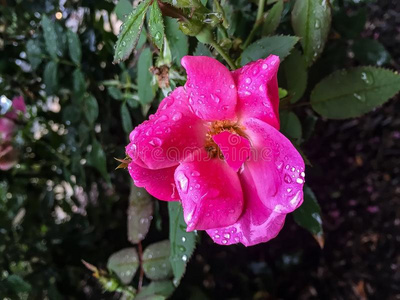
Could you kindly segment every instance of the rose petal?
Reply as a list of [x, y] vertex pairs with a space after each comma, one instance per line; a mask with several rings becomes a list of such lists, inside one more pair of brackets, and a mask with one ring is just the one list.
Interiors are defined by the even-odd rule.
[[7, 143], [6, 144], [0, 145], [0, 170], [6, 171], [12, 168], [17, 162], [18, 155], [17, 151], [13, 148], [11, 144]]
[[18, 118], [18, 112], [26, 113], [26, 106], [24, 100], [25, 99], [21, 96], [17, 96], [19, 97], [14, 97], [12, 103], [12, 110], [5, 115], [5, 117], [15, 120]]
[[139, 166], [133, 162], [131, 162], [128, 167], [129, 172], [136, 186], [145, 188], [149, 194], [161, 200], [170, 201], [175, 201], [179, 200], [179, 196], [176, 190], [174, 179], [174, 174], [176, 167], [172, 167], [163, 169], [153, 170], [145, 168]]
[[277, 76], [279, 65], [279, 57], [271, 54], [268, 58], [250, 63], [232, 73], [238, 90], [238, 94], [237, 113], [241, 119], [252, 117], [266, 122], [279, 130], [279, 96]]
[[15, 127], [15, 123], [11, 120], [7, 118], [0, 118], [0, 141], [4, 142], [5, 141], [9, 141], [11, 138], [16, 126]]
[[186, 70], [188, 77], [185, 88], [189, 96], [190, 104], [197, 116], [207, 121], [231, 119], [235, 118], [235, 110], [237, 99], [237, 92], [234, 81], [230, 72], [226, 67], [214, 58], [202, 56], [186, 56], [182, 58], [182, 65]]
[[188, 231], [197, 230], [203, 230], [218, 227], [227, 226], [233, 224], [241, 214], [243, 205], [243, 195], [238, 176], [227, 164], [226, 162], [218, 158], [209, 158], [205, 151], [201, 150], [191, 156], [177, 167], [175, 174], [175, 181], [183, 205], [184, 217]]
[[[303, 202], [303, 189], [305, 173], [304, 174], [305, 167], [304, 162], [300, 154], [287, 138], [271, 126], [257, 119], [248, 119], [243, 124], [246, 129], [246, 133], [251, 141], [253, 149], [252, 156], [245, 164], [243, 172], [247, 178], [253, 178], [250, 184], [254, 185], [261, 200], [266, 207], [279, 213], [289, 213], [296, 209]], [[243, 180], [241, 184], [246, 184]]]
[[154, 169], [165, 168], [177, 165], [181, 161], [189, 154], [195, 150], [204, 146], [206, 133], [207, 129], [202, 121], [189, 110], [187, 95], [183, 87], [179, 87], [168, 97], [161, 102], [157, 111], [154, 115], [133, 130], [130, 136], [131, 143], [127, 146], [126, 151], [135, 163], [143, 167]]
[[224, 131], [212, 137], [215, 142], [219, 147], [223, 155], [225, 160], [232, 169], [237, 172], [244, 162], [249, 158], [251, 149], [250, 150], [250, 145], [249, 141], [245, 138], [236, 134], [234, 134], [228, 131]]

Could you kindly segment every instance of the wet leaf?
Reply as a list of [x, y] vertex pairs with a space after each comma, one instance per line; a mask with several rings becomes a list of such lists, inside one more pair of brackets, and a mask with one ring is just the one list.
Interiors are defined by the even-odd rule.
[[279, 56], [282, 62], [286, 56], [288, 56], [296, 43], [298, 42], [299, 38], [294, 36], [285, 36], [277, 36], [265, 37], [260, 39], [252, 44], [243, 51], [241, 59], [241, 65], [243, 66], [248, 63], [260, 59], [265, 58], [272, 54]]
[[187, 55], [189, 50], [188, 37], [180, 31], [178, 22], [174, 18], [165, 17], [165, 31], [167, 39], [168, 40], [172, 55], [172, 59], [176, 65], [181, 66], [180, 62], [183, 56]]
[[171, 296], [175, 289], [175, 287], [172, 282], [173, 281], [167, 280], [163, 280], [165, 281], [155, 281], [151, 282], [148, 286], [143, 287], [141, 291], [137, 296], [135, 299], [137, 300], [154, 299], [153, 297], [156, 295], [159, 296], [167, 297]]
[[361, 116], [361, 115], [371, 111], [384, 103], [400, 91], [400, 75], [389, 70], [375, 67], [360, 67], [347, 70], [339, 71], [335, 72], [318, 83], [312, 92], [311, 97], [311, 102], [312, 108], [322, 116], [333, 119], [343, 119]]
[[52, 58], [56, 58], [57, 57], [58, 49], [58, 43], [57, 39], [58, 39], [56, 30], [53, 22], [45, 15], [43, 15], [42, 18], [41, 24], [44, 32], [43, 37], [44, 35], [46, 49], [49, 54]]
[[133, 8], [131, 1], [125, 0], [119, 0], [116, 6], [115, 7], [114, 11], [116, 14], [119, 20], [124, 21], [128, 14], [132, 12]]
[[124, 23], [121, 28], [116, 45], [114, 57], [114, 63], [118, 63], [128, 58], [136, 46], [138, 42], [143, 25], [145, 16], [151, 0], [143, 0], [127, 17]]
[[283, 10], [283, 0], [278, 0], [272, 7], [268, 12], [266, 19], [265, 19], [262, 31], [263, 36], [264, 35], [269, 35], [273, 34], [278, 27], [279, 26]]
[[5, 281], [8, 287], [11, 289], [16, 293], [26, 293], [30, 292], [32, 288], [31, 284], [30, 284], [21, 277], [19, 275], [13, 274], [9, 276], [8, 276]]
[[170, 243], [168, 239], [164, 241], [158, 242], [150, 245], [146, 248], [143, 254], [143, 269], [145, 274], [149, 279], [156, 280], [163, 280], [172, 277], [172, 271], [171, 264], [169, 260], [170, 254]]
[[153, 1], [153, 2], [150, 7], [150, 11], [148, 23], [148, 27], [151, 38], [154, 44], [161, 50], [163, 45], [164, 37], [165, 33], [164, 32], [164, 26], [163, 17], [157, 1]]
[[307, 64], [309, 67], [318, 58], [323, 51], [331, 26], [331, 7], [328, 0], [296, 0], [295, 4], [292, 11], [292, 26], [294, 31], [297, 36], [301, 37], [301, 43]]
[[131, 243], [136, 244], [143, 240], [146, 236], [149, 230], [153, 216], [153, 201], [151, 197], [144, 188], [136, 187], [132, 182], [131, 189], [129, 198], [130, 200], [130, 204], [128, 210], [128, 239]]
[[195, 232], [186, 232], [186, 228], [187, 226], [184, 220], [182, 207], [179, 202], [168, 202], [169, 218], [169, 223], [170, 229], [169, 234], [171, 245], [171, 249], [170, 260], [172, 267], [174, 277], [173, 282], [175, 286], [178, 286], [186, 270], [186, 266], [192, 255], [194, 251], [196, 244], [196, 236]]
[[297, 209], [293, 212], [293, 216], [296, 223], [302, 227], [306, 229], [315, 236], [320, 245], [323, 240], [323, 232], [321, 216], [321, 209], [314, 194], [308, 186], [304, 186], [304, 201], [302, 205]]
[[125, 248], [111, 255], [108, 260], [107, 267], [109, 270], [114, 272], [118, 276], [122, 283], [127, 284], [131, 282], [139, 266], [139, 259], [137, 251], [135, 248]]
[[145, 48], [140, 55], [138, 63], [138, 75], [137, 79], [138, 85], [138, 90], [139, 100], [142, 105], [148, 104], [152, 102], [155, 96], [155, 93], [151, 83], [152, 81], [152, 75], [149, 70], [153, 63], [152, 60], [152, 54], [149, 48]]
[[81, 52], [81, 44], [78, 35], [70, 30], [67, 31], [68, 45], [69, 51], [69, 55], [71, 59], [76, 65], [80, 65], [82, 53]]

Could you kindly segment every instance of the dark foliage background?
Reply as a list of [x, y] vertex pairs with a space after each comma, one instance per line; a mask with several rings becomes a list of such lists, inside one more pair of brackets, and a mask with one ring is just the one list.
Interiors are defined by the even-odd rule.
[[[58, 81], [54, 87], [57, 96], [49, 99], [43, 95], [43, 73], [49, 57], [35, 70], [25, 69], [27, 41], [35, 37], [43, 47], [44, 40], [40, 27], [41, 14], [53, 15], [59, 9], [57, 1], [14, 1], [2, 0], [0, 11], [0, 93], [12, 98], [16, 94], [24, 95], [33, 117], [23, 122], [16, 138], [16, 146], [23, 154], [17, 167], [11, 171], [0, 173], [0, 296], [5, 299], [119, 299], [120, 294], [103, 292], [103, 288], [82, 263], [82, 259], [105, 270], [108, 257], [114, 252], [130, 245], [126, 238], [126, 214], [131, 181], [125, 170], [112, 171], [118, 164], [112, 157], [123, 158], [129, 124], [121, 124], [121, 106], [127, 106], [134, 126], [142, 122], [147, 114], [157, 107], [157, 100], [143, 110], [128, 96], [115, 95], [116, 91], [104, 84], [104, 80], [115, 80], [128, 85], [136, 79], [135, 59], [119, 65], [112, 64], [116, 36], [103, 28], [115, 6], [111, 1], [67, 1], [63, 4], [67, 15], [85, 8], [79, 36], [82, 44], [81, 64], [72, 64], [65, 53], [58, 62]], [[171, 299], [400, 299], [400, 107], [398, 97], [379, 109], [363, 117], [348, 121], [319, 120], [313, 137], [304, 144], [304, 150], [313, 166], [308, 168], [307, 181], [321, 204], [326, 246], [322, 250], [310, 234], [296, 225], [291, 216], [277, 238], [268, 243], [248, 248], [241, 246], [220, 247], [204, 233], [179, 287]], [[366, 1], [338, 0], [337, 4], [341, 9], [338, 14], [353, 15], [365, 10], [367, 21], [362, 32], [352, 36], [352, 29], [358, 26], [357, 19], [352, 19], [349, 27], [343, 29], [344, 19], [339, 15], [333, 23], [333, 35], [320, 61], [311, 68], [310, 81], [315, 81], [339, 68], [359, 65], [365, 56], [353, 51], [354, 41], [361, 37], [378, 40], [392, 56], [384, 66], [400, 70], [400, 3], [388, 0]], [[153, 224], [144, 245], [168, 237], [168, 208], [161, 202], [156, 206]], [[77, 111], [74, 101], [94, 97], [99, 105], [96, 123], [87, 119], [93, 108], [82, 106]], [[244, 6], [243, 15], [253, 19], [249, 7], [253, 4], [234, 1]], [[75, 191], [72, 195], [65, 189], [55, 190], [56, 185], [64, 186], [66, 181]], [[33, 134], [33, 128], [41, 128], [43, 135], [39, 143]], [[77, 69], [84, 74], [83, 87], [73, 74]], [[52, 112], [48, 103], [62, 106], [62, 113]], [[97, 10], [103, 10], [104, 14], [95, 16]], [[308, 114], [299, 108], [298, 115]]]

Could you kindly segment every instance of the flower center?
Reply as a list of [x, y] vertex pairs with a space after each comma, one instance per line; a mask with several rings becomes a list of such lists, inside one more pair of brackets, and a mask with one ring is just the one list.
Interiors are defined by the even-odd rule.
[[244, 128], [242, 127], [236, 122], [225, 120], [223, 121], [215, 121], [210, 123], [210, 127], [208, 133], [207, 131], [206, 137], [205, 148], [211, 158], [218, 157], [222, 159], [224, 158], [223, 154], [219, 147], [214, 140], [213, 136], [225, 131], [244, 137], [246, 137], [244, 132]]

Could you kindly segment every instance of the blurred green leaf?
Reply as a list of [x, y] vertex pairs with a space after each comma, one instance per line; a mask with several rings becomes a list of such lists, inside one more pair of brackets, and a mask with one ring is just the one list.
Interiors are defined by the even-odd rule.
[[63, 121], [67, 124], [69, 125], [77, 123], [81, 120], [81, 113], [80, 108], [79, 110], [77, 106], [70, 104], [63, 108], [62, 113]]
[[121, 106], [121, 114], [122, 126], [125, 132], [129, 134], [133, 129], [133, 127], [130, 112], [129, 114], [129, 110], [125, 102]]
[[31, 291], [32, 287], [29, 283], [19, 276], [15, 274], [11, 274], [13, 275], [8, 276], [6, 280], [6, 282], [9, 288], [13, 290], [16, 293], [26, 293]]
[[285, 81], [285, 85], [291, 97], [290, 102], [295, 103], [302, 97], [306, 90], [307, 84], [307, 79], [308, 75], [306, 62], [299, 50], [295, 49], [292, 52], [285, 60], [282, 64], [281, 69], [284, 73]]
[[358, 39], [360, 40], [355, 40], [352, 48], [355, 55], [355, 58], [363, 64], [372, 65], [382, 66], [387, 64], [391, 61], [391, 56], [385, 48], [381, 43], [375, 40], [371, 39]]
[[318, 120], [318, 117], [313, 114], [312, 114], [305, 116], [303, 123], [304, 124], [303, 129], [303, 140], [306, 141], [311, 137], [314, 131], [316, 124]]
[[152, 65], [153, 65], [152, 56], [151, 50], [149, 48], [145, 48], [140, 55], [138, 63], [138, 78], [137, 76], [138, 88], [139, 100], [142, 105], [148, 104], [152, 102], [155, 96], [155, 93], [151, 83], [152, 81], [152, 75], [149, 70]]
[[290, 111], [283, 111], [281, 112], [280, 113], [280, 121], [281, 127], [280, 129], [283, 134], [289, 138], [292, 139], [299, 141], [301, 139], [302, 135], [302, 126], [300, 121], [296, 114]]
[[70, 30], [67, 31], [68, 45], [69, 51], [69, 55], [71, 59], [76, 65], [80, 65], [82, 53], [81, 52], [81, 44], [78, 35]]
[[89, 124], [92, 125], [94, 124], [97, 118], [99, 113], [99, 109], [98, 104], [96, 99], [93, 95], [90, 95], [85, 99], [84, 103], [85, 107], [84, 110], [84, 114]]
[[294, 31], [297, 36], [301, 37], [300, 41], [302, 46], [307, 64], [309, 67], [318, 58], [323, 51], [331, 26], [331, 7], [329, 1], [323, 0], [296, 0], [295, 4], [292, 11], [292, 26]]
[[204, 56], [213, 57], [213, 56], [210, 50], [207, 46], [200, 42], [198, 42], [197, 46], [193, 54], [195, 56]]
[[169, 218], [169, 224], [170, 228], [169, 235], [171, 246], [171, 251], [170, 260], [174, 276], [173, 282], [175, 286], [178, 286], [186, 270], [186, 266], [192, 255], [194, 251], [196, 244], [196, 234], [193, 232], [187, 232], [186, 230], [187, 226], [184, 220], [182, 207], [179, 202], [168, 202]]
[[43, 37], [44, 35], [46, 49], [52, 58], [56, 58], [58, 53], [58, 39], [56, 30], [54, 24], [47, 16], [43, 14], [41, 24], [44, 32]]
[[361, 34], [365, 27], [367, 19], [368, 12], [366, 7], [362, 7], [364, 8], [359, 8], [349, 13], [346, 9], [341, 9], [334, 14], [333, 21], [333, 27], [337, 30], [339, 34], [346, 38], [351, 39], [358, 38]]
[[48, 95], [52, 95], [56, 93], [57, 88], [58, 84], [58, 66], [57, 62], [53, 61], [49, 61], [46, 65], [44, 70], [43, 77], [44, 82], [46, 87], [45, 88], [46, 92]]
[[148, 23], [148, 27], [151, 38], [153, 42], [158, 48], [158, 49], [162, 50], [163, 43], [165, 34], [164, 31], [164, 26], [163, 17], [157, 1], [153, 1], [153, 2], [150, 7], [150, 11]]
[[138, 42], [143, 25], [147, 10], [150, 4], [150, 0], [144, 0], [129, 14], [125, 20], [124, 24], [122, 25], [120, 33], [117, 40], [116, 45], [114, 59], [114, 63], [118, 63], [128, 58], [136, 46]]
[[104, 152], [100, 143], [95, 139], [94, 139], [92, 143], [92, 148], [90, 152], [88, 153], [87, 158], [87, 163], [91, 166], [97, 169], [103, 177], [107, 182], [108, 183], [110, 183], [110, 179], [109, 174], [107, 170], [106, 156]]
[[143, 269], [145, 274], [149, 279], [156, 280], [163, 280], [168, 278], [172, 276], [172, 271], [171, 264], [169, 260], [170, 254], [171, 249], [169, 239], [164, 241], [158, 242], [150, 245], [146, 248], [143, 254]]
[[67, 37], [64, 31], [64, 28], [58, 22], [54, 22], [54, 26], [57, 36], [57, 48], [58, 56], [62, 57], [66, 51], [67, 47]]
[[116, 87], [112, 86], [111, 86], [107, 88], [108, 94], [113, 98], [117, 100], [121, 100], [123, 97], [123, 95], [120, 89]]
[[143, 240], [146, 236], [149, 230], [153, 216], [153, 202], [151, 197], [144, 188], [140, 188], [135, 186], [132, 181], [131, 185], [131, 189], [129, 198], [130, 200], [130, 204], [128, 210], [128, 239], [131, 243], [136, 244]]
[[282, 62], [286, 56], [288, 56], [296, 43], [298, 42], [299, 38], [294, 36], [285, 36], [282, 35], [278, 36], [265, 37], [260, 39], [247, 47], [243, 52], [241, 58], [241, 65], [243, 66], [248, 63], [263, 58], [265, 58], [272, 54], [279, 56]]
[[160, 296], [167, 297], [171, 296], [175, 289], [174, 285], [173, 285], [172, 281], [166, 280], [162, 281], [155, 281], [151, 282], [148, 286], [143, 287], [141, 291], [137, 296], [135, 299], [137, 300], [154, 299], [154, 298], [150, 297], [156, 295]]
[[139, 266], [139, 259], [137, 251], [135, 248], [125, 248], [111, 255], [108, 260], [107, 268], [112, 271], [118, 276], [122, 283], [129, 284], [132, 280]]
[[268, 12], [265, 20], [263, 25], [262, 32], [263, 35], [270, 35], [274, 33], [278, 27], [279, 26], [283, 10], [283, 0], [278, 0], [272, 7]]
[[313, 109], [320, 114], [325, 117], [333, 119], [343, 119], [361, 116], [361, 115], [370, 111], [384, 103], [400, 91], [400, 75], [389, 70], [375, 67], [360, 67], [357, 68], [335, 72], [318, 83], [312, 92], [311, 97], [311, 104]]
[[119, 0], [116, 6], [115, 7], [114, 11], [116, 14], [119, 20], [124, 21], [128, 14], [132, 12], [133, 8], [131, 1], [125, 0]]
[[310, 232], [315, 236], [323, 236], [323, 232], [321, 216], [321, 209], [314, 194], [308, 186], [304, 186], [304, 201], [302, 205], [297, 209], [293, 212], [293, 216], [296, 223]]
[[73, 85], [74, 97], [73, 101], [75, 104], [79, 104], [83, 97], [86, 90], [86, 84], [85, 80], [84, 75], [80, 69], [75, 69], [72, 75], [73, 81]]
[[27, 57], [31, 65], [33, 70], [37, 69], [37, 68], [40, 64], [42, 61], [42, 52], [40, 44], [41, 43], [37, 40], [29, 40], [26, 45], [27, 53]]
[[165, 17], [165, 31], [168, 42], [171, 50], [173, 60], [178, 66], [182, 66], [180, 62], [183, 56], [187, 55], [189, 50], [188, 37], [181, 31], [180, 31], [178, 22], [174, 18]]

